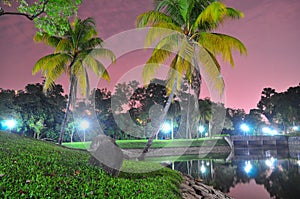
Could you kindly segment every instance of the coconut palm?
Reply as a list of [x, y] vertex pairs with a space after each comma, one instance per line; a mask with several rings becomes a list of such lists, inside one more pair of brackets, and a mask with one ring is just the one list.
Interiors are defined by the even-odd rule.
[[[243, 13], [233, 8], [227, 7], [222, 2], [211, 0], [157, 0], [157, 5], [156, 10], [150, 11], [142, 14], [137, 17], [136, 22], [137, 27], [154, 27], [149, 30], [146, 44], [152, 44], [158, 40], [154, 50], [143, 70], [143, 79], [147, 82], [152, 79], [160, 65], [162, 64], [172, 56], [174, 56], [170, 65], [170, 70], [168, 78], [168, 88], [176, 88], [168, 93], [172, 99], [175, 91], [180, 88], [180, 84], [182, 80], [182, 75], [186, 77], [193, 86], [193, 77], [200, 74], [199, 67], [211, 78], [211, 84], [222, 94], [224, 85], [222, 78], [216, 78], [220, 76], [220, 65], [216, 58], [219, 54], [227, 62], [234, 66], [232, 51], [237, 50], [242, 54], [246, 54], [246, 49], [242, 42], [231, 36], [214, 32], [226, 19], [238, 19], [243, 17]], [[146, 153], [151, 145], [147, 144], [143, 152]], [[200, 86], [198, 86], [196, 92], [199, 96], [200, 90]], [[201, 85], [201, 78], [198, 78], [199, 82]], [[162, 121], [164, 118], [165, 114], [162, 114]], [[170, 31], [165, 31], [161, 29], [167, 29]], [[148, 143], [152, 142], [150, 137]], [[166, 105], [165, 109], [169, 108]]]
[[77, 90], [77, 84], [81, 89], [81, 95], [86, 96], [89, 92], [89, 82], [87, 70], [89, 67], [97, 76], [109, 81], [110, 77], [104, 66], [97, 58], [107, 58], [114, 62], [115, 58], [113, 52], [102, 47], [103, 40], [97, 36], [95, 22], [91, 17], [84, 20], [76, 19], [74, 23], [69, 25], [69, 29], [63, 37], [56, 36], [52, 36], [44, 32], [35, 34], [34, 40], [38, 42], [43, 42], [48, 45], [55, 48], [54, 53], [44, 56], [37, 61], [32, 71], [33, 75], [40, 71], [45, 78], [44, 91], [46, 91], [52, 87], [57, 79], [64, 73], [68, 75], [70, 83], [69, 87], [68, 100], [59, 138], [58, 142], [61, 144], [62, 142], [70, 110], [71, 105], [74, 106]]

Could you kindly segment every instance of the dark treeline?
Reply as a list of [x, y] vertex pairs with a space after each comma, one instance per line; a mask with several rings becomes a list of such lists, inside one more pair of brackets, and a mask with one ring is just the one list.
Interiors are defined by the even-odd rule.
[[[137, 81], [132, 81], [128, 83], [120, 83], [115, 86], [115, 91], [113, 94], [107, 89], [94, 89], [86, 100], [78, 100], [67, 125], [64, 141], [80, 141], [82, 131], [79, 127], [79, 123], [81, 119], [96, 120], [100, 127], [99, 130], [94, 128], [92, 133], [87, 128], [86, 135], [86, 139], [91, 140], [95, 133], [102, 132], [116, 139], [127, 139], [148, 138], [153, 130], [152, 125], [156, 123], [157, 115], [160, 114], [167, 101], [167, 95], [164, 81], [160, 80], [154, 80], [146, 87], [141, 86]], [[217, 104], [207, 99], [198, 99], [199, 115], [188, 117], [188, 112], [184, 106], [188, 104], [189, 94], [188, 89], [184, 89], [175, 96], [167, 116], [167, 121], [173, 124], [173, 133], [175, 138], [195, 138], [209, 136], [210, 129], [219, 124], [221, 130], [219, 134], [239, 135], [244, 133], [240, 128], [241, 123], [247, 123], [250, 127], [250, 131], [246, 133], [253, 135], [259, 135], [263, 126], [269, 125], [276, 129], [282, 133], [290, 133], [294, 131], [293, 126], [299, 125], [300, 117], [300, 85], [294, 87], [290, 87], [286, 92], [277, 93], [273, 88], [264, 88], [262, 92], [260, 101], [258, 103], [257, 108], [250, 110], [249, 115], [242, 109], [225, 108], [223, 104]], [[0, 89], [0, 118], [2, 125], [2, 129], [6, 129], [3, 125], [3, 121], [9, 119], [15, 119], [18, 125], [11, 131], [21, 134], [39, 139], [48, 139], [57, 140], [59, 135], [61, 122], [64, 115], [67, 98], [61, 85], [55, 85], [51, 91], [44, 93], [42, 84], [38, 83], [36, 84], [28, 84], [24, 90], [18, 90], [20, 91]], [[187, 120], [189, 120], [189, 125], [198, 127], [200, 125], [205, 128], [201, 133], [197, 130], [185, 131]], [[225, 114], [222, 122], [218, 122], [214, 121], [213, 114], [217, 114], [223, 110]], [[170, 135], [159, 133], [158, 138], [162, 139], [166, 138], [170, 138]], [[195, 125], [193, 123], [195, 117], [198, 118]], [[130, 128], [129, 123], [134, 126]]]

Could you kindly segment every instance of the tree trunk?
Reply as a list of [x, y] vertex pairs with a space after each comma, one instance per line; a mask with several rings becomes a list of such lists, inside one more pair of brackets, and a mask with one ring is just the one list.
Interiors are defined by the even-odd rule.
[[72, 74], [71, 73], [70, 80], [70, 84], [68, 97], [66, 106], [66, 110], [62, 124], [61, 129], [60, 135], [58, 140], [58, 144], [61, 145], [63, 140], [64, 135], [66, 126], [68, 119], [70, 111], [70, 107], [72, 99], [72, 96], [74, 88], [75, 76]]
[[[177, 79], [176, 77], [171, 91], [171, 92], [169, 96], [165, 107], [164, 108], [162, 115], [160, 116], [160, 120], [161, 122], [165, 120], [166, 116], [171, 104], [173, 97], [174, 97], [177, 83]], [[142, 153], [138, 158], [138, 160], [144, 160], [145, 156], [152, 144], [154, 139], [158, 134], [160, 130], [161, 125], [160, 125], [157, 130], [154, 131], [150, 136], [147, 143], [144, 148]]]
[[186, 118], [186, 137], [187, 139], [191, 139], [190, 123], [190, 99], [191, 101], [190, 96], [190, 90], [191, 86], [189, 84], [188, 87], [189, 85], [188, 92], [188, 100]]

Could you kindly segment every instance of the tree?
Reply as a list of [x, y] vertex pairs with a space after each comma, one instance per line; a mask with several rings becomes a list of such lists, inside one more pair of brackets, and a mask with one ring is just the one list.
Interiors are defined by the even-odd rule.
[[261, 94], [261, 98], [258, 104], [257, 103], [257, 108], [259, 109], [261, 113], [265, 115], [269, 122], [269, 123], [273, 124], [273, 118], [274, 118], [276, 114], [274, 112], [274, 105], [271, 99], [271, 97], [275, 95], [277, 93], [274, 89], [267, 87], [269, 88], [264, 88]]
[[98, 37], [95, 25], [95, 21], [91, 18], [84, 19], [86, 20], [76, 19], [72, 25], [69, 24], [68, 30], [64, 36], [52, 36], [45, 32], [36, 34], [34, 39], [38, 42], [43, 42], [48, 45], [55, 48], [55, 53], [44, 56], [37, 61], [32, 71], [33, 75], [40, 71], [41, 71], [45, 78], [44, 91], [51, 89], [55, 81], [59, 77], [65, 72], [67, 73], [70, 82], [68, 98], [65, 115], [61, 128], [60, 136], [58, 141], [61, 145], [70, 111], [70, 106], [75, 102], [77, 90], [77, 83], [80, 87], [82, 96], [86, 96], [89, 92], [89, 84], [87, 70], [89, 67], [98, 77], [102, 77], [106, 80], [110, 79], [107, 71], [102, 63], [95, 58], [97, 57], [108, 58], [112, 61], [116, 60], [113, 52], [102, 47], [103, 40]]
[[231, 121], [233, 125], [234, 132], [231, 132], [231, 134], [238, 134], [242, 133], [240, 129], [240, 125], [241, 125], [245, 118], [245, 114], [246, 115], [244, 110], [243, 109], [239, 109], [227, 108], [226, 111], [226, 117], [228, 117]]
[[[40, 30], [52, 35], [62, 35], [68, 31], [68, 21], [69, 17], [77, 14], [78, 7], [82, 2], [82, 0], [37, 0], [33, 1], [19, 0], [5, 0], [0, 2], [0, 16], [10, 15], [21, 16], [25, 17], [29, 20], [34, 21], [35, 27]], [[14, 11], [11, 7], [15, 7]]]
[[17, 95], [15, 96], [14, 103], [16, 107], [14, 111], [20, 115], [22, 119], [22, 122], [18, 122], [23, 133], [29, 136], [32, 136], [36, 138], [49, 138], [53, 139], [58, 138], [58, 133], [60, 125], [58, 125], [62, 120], [64, 115], [63, 110], [66, 104], [66, 98], [62, 95], [64, 91], [63, 90], [61, 85], [53, 85], [53, 89], [45, 94], [43, 91], [43, 85], [39, 83], [35, 84], [27, 84], [24, 91], [19, 91]]
[[[192, 85], [193, 75], [200, 74], [199, 67], [200, 61], [205, 71], [212, 79], [212, 83], [221, 94], [223, 90], [223, 80], [219, 78], [220, 72], [220, 66], [216, 58], [217, 55], [221, 55], [224, 61], [229, 61], [233, 66], [232, 50], [237, 50], [242, 54], [246, 54], [246, 49], [242, 42], [235, 38], [224, 34], [216, 33], [211, 32], [214, 30], [228, 18], [237, 19], [243, 17], [242, 12], [232, 8], [227, 7], [219, 1], [193, 0], [188, 1], [184, 0], [159, 0], [155, 11], [149, 11], [138, 16], [136, 21], [137, 27], [144, 27], [149, 26], [154, 28], [149, 31], [147, 42], [151, 44], [158, 39], [159, 41], [143, 70], [143, 76], [146, 83], [154, 76], [156, 69], [176, 52], [171, 62], [167, 86], [170, 91], [169, 98], [173, 98], [175, 90], [178, 90], [182, 79], [181, 75], [184, 75]], [[149, 139], [147, 144], [143, 151], [143, 154], [147, 152], [151, 144], [149, 144], [158, 132], [159, 128]], [[164, 112], [161, 116], [161, 121], [163, 121], [169, 106], [165, 106]], [[198, 85], [196, 93], [200, 95], [200, 87]], [[161, 28], [170, 30], [167, 32], [162, 33]]]

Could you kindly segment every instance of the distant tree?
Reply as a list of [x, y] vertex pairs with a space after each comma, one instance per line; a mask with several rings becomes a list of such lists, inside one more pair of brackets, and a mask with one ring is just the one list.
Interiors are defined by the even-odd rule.
[[264, 114], [267, 119], [268, 119], [269, 123], [273, 124], [273, 118], [274, 118], [276, 114], [274, 112], [274, 103], [271, 99], [271, 97], [275, 95], [276, 93], [275, 89], [269, 88], [264, 88], [261, 94], [261, 98], [258, 104], [257, 103], [257, 108], [259, 109], [262, 114]]
[[292, 131], [292, 126], [300, 124], [300, 102], [299, 104], [300, 98], [300, 85], [288, 88], [287, 91], [282, 92], [278, 93], [274, 89], [270, 88], [263, 88], [262, 96], [257, 106], [259, 111], [267, 118], [269, 123], [273, 125], [276, 128], [285, 132]]
[[18, 108], [16, 111], [20, 114], [22, 118], [21, 129], [24, 133], [30, 136], [37, 138], [49, 138], [54, 139], [58, 137], [60, 122], [64, 114], [63, 110], [66, 104], [65, 100], [65, 96], [63, 96], [63, 90], [61, 85], [54, 85], [52, 90], [45, 93], [43, 91], [43, 85], [39, 83], [35, 84], [29, 84], [25, 87], [25, 91], [20, 92], [16, 95], [14, 103]]
[[251, 131], [250, 133], [255, 135], [259, 135], [260, 134], [260, 130], [263, 125], [265, 125], [265, 123], [262, 117], [262, 115], [259, 110], [255, 109], [251, 109], [249, 113], [250, 114], [246, 114], [244, 120], [245, 123], [250, 126]]
[[242, 134], [240, 127], [240, 126], [244, 121], [246, 113], [245, 112], [243, 109], [239, 109], [227, 108], [226, 111], [226, 117], [228, 117], [231, 121], [233, 125], [233, 131], [231, 131], [231, 134], [238, 134], [236, 135]]
[[95, 25], [95, 22], [91, 17], [84, 20], [76, 19], [72, 26], [70, 23], [68, 30], [64, 36], [53, 36], [45, 32], [36, 34], [35, 39], [36, 41], [44, 43], [55, 48], [54, 53], [45, 56], [39, 59], [32, 70], [33, 74], [41, 71], [45, 78], [44, 91], [51, 89], [56, 79], [66, 72], [69, 78], [70, 84], [65, 116], [62, 123], [60, 136], [58, 142], [60, 145], [62, 142], [70, 111], [71, 104], [75, 104], [77, 84], [81, 87], [81, 95], [86, 96], [89, 92], [89, 85], [87, 68], [89, 68], [99, 77], [109, 80], [109, 76], [103, 64], [95, 58], [97, 57], [108, 58], [114, 61], [115, 57], [111, 51], [102, 47], [103, 40], [98, 37]]
[[22, 16], [34, 22], [36, 28], [42, 31], [46, 32], [51, 35], [62, 35], [67, 32], [69, 27], [68, 22], [69, 18], [77, 14], [78, 7], [82, 2], [82, 0], [36, 0], [32, 1], [20, 0], [4, 0], [0, 2], [0, 16], [2, 17], [8, 15]]

